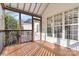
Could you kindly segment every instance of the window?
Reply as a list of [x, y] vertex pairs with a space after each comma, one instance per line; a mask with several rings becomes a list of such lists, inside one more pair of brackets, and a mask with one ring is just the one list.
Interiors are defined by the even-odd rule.
[[20, 24], [19, 19], [19, 13], [7, 10], [5, 10], [5, 29], [14, 30], [20, 29], [20, 25], [19, 22]]
[[62, 38], [62, 14], [57, 14], [59, 15], [55, 15], [54, 18], [54, 36], [58, 38]]
[[21, 15], [21, 30], [32, 30], [32, 17], [28, 15], [22, 14]]
[[41, 20], [41, 18], [33, 16], [33, 18], [40, 20]]
[[35, 32], [39, 32], [39, 25], [37, 23], [37, 31]]
[[52, 36], [52, 17], [48, 17], [50, 18], [47, 18], [47, 36]]
[[78, 40], [78, 9], [76, 8], [72, 10], [65, 13], [65, 38], [68, 39]]

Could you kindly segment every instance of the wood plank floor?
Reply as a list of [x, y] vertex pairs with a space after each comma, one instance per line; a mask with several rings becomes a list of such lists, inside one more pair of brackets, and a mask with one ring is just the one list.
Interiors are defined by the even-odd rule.
[[5, 47], [5, 48], [2, 53], [1, 55], [4, 56], [26, 56], [24, 55], [29, 56], [53, 56], [53, 53], [42, 47], [36, 43], [34, 42], [28, 42], [30, 43], [16, 44], [18, 45], [9, 46]]
[[1, 55], [2, 56], [79, 56], [79, 52], [77, 51], [66, 48], [63, 47], [58, 45], [49, 43], [50, 42], [42, 41], [35, 41], [37, 42], [32, 42], [20, 44], [13, 45], [5, 47]]
[[53, 52], [54, 55], [57, 56], [79, 56], [79, 51], [74, 50], [67, 48], [64, 47], [59, 45], [50, 43], [46, 41], [37, 41], [37, 43], [45, 48], [50, 51]]

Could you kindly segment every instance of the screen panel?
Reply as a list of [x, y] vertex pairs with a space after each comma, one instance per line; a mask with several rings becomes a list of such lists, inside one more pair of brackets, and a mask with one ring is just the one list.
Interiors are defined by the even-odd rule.
[[32, 16], [26, 15], [25, 14], [21, 14], [21, 30], [32, 30]]
[[5, 29], [8, 30], [6, 29], [11, 30], [19, 30], [20, 28], [20, 22], [19, 17], [19, 13], [7, 10], [5, 10], [5, 16], [4, 14], [5, 18]]

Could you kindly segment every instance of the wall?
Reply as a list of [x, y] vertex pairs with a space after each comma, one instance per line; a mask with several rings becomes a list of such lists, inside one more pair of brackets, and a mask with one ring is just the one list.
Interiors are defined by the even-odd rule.
[[[62, 34], [63, 38], [59, 39], [55, 38], [54, 36], [52, 37], [48, 37], [47, 34], [47, 17], [50, 17], [56, 14], [61, 13], [63, 14], [64, 12], [70, 10], [79, 6], [79, 4], [75, 3], [77, 4], [73, 3], [74, 4], [68, 3], [70, 4], [66, 3], [67, 4], [61, 3], [51, 3], [53, 4], [49, 4], [48, 8], [46, 9], [42, 17], [42, 40], [45, 40], [51, 43], [59, 44], [59, 45], [70, 48], [74, 49], [79, 50], [79, 45], [78, 47], [79, 43], [78, 45], [79, 38], [78, 41], [74, 40], [69, 40], [64, 38], [64, 36], [66, 35]], [[70, 44], [72, 47], [69, 47]], [[57, 42], [60, 41], [60, 43]], [[63, 17], [63, 19], [64, 19], [64, 18]], [[52, 25], [52, 27], [53, 27], [53, 26]], [[77, 43], [78, 44], [76, 44], [76, 43]], [[77, 45], [77, 48], [76, 46]]]

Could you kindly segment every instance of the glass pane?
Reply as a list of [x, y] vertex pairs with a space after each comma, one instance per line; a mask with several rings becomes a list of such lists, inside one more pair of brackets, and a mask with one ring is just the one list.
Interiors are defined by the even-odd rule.
[[74, 11], [74, 18], [78, 18], [78, 8], [75, 8]]
[[47, 18], [47, 36], [52, 36], [50, 37], [54, 36], [52, 34], [53, 31], [52, 28], [52, 24], [53, 20], [52, 22], [52, 17], [48, 17], [50, 18]]
[[41, 18], [33, 16], [33, 18], [40, 20], [41, 20]]
[[56, 35], [53, 35], [57, 38], [62, 38], [62, 14], [57, 14], [59, 15], [55, 15], [54, 18], [54, 34]]
[[65, 24], [77, 24], [78, 22], [78, 9], [76, 8], [72, 10], [65, 13]]
[[72, 10], [65, 13], [65, 25], [66, 23], [65, 30], [65, 38], [67, 39], [71, 39], [78, 40], [78, 8], [76, 8]]
[[71, 39], [78, 40], [78, 26], [77, 25], [74, 25], [70, 26], [65, 26], [65, 38], [67, 39]]
[[19, 19], [19, 13], [7, 10], [5, 10], [5, 29], [10, 29], [15, 30], [20, 29], [20, 25], [19, 22], [20, 24]]
[[54, 31], [55, 37], [60, 38], [62, 38], [62, 26], [57, 26], [59, 27], [54, 27]]
[[21, 14], [21, 30], [32, 30], [32, 16], [26, 15], [25, 14]]
[[62, 25], [62, 14], [57, 14], [59, 15], [55, 15], [54, 18], [54, 26], [57, 26]]
[[52, 36], [52, 31], [51, 27], [47, 27], [47, 36]]

